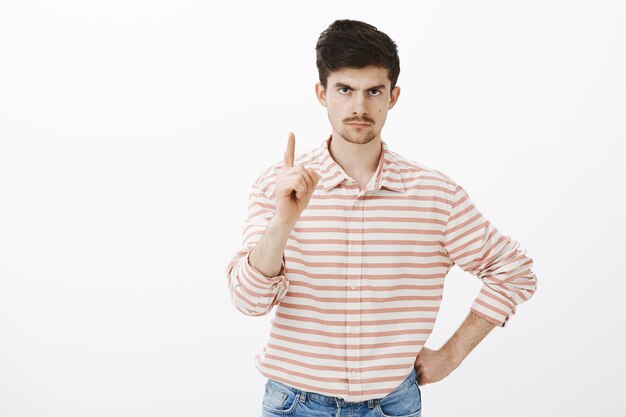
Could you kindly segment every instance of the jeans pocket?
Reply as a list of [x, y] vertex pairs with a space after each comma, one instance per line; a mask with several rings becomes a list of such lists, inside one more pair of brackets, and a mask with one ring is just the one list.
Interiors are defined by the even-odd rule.
[[291, 413], [295, 410], [299, 400], [300, 394], [273, 384], [266, 384], [265, 388], [265, 392], [262, 403], [264, 411], [271, 414], [280, 415], [286, 415]]
[[382, 417], [420, 417], [422, 405], [421, 400], [421, 391], [416, 381], [415, 382], [398, 391], [394, 391], [379, 400], [376, 407], [377, 410]]

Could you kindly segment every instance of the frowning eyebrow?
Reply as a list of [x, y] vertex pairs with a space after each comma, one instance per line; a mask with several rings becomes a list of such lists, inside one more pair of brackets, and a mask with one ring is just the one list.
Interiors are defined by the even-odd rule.
[[[355, 90], [354, 88], [346, 84], [340, 82], [336, 82], [334, 85], [335, 88], [339, 87], [345, 87]], [[385, 89], [385, 85], [377, 85], [366, 89], [369, 90], [375, 89], [379, 90], [383, 90]]]

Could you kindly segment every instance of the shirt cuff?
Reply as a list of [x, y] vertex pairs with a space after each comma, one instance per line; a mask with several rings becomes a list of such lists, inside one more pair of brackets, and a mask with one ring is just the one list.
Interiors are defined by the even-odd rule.
[[495, 324], [500, 327], [505, 327], [506, 324], [511, 316], [515, 314], [515, 305], [511, 300], [500, 293], [492, 289], [488, 285], [484, 285], [471, 306], [471, 311], [477, 315]]
[[267, 276], [256, 268], [250, 264], [249, 257], [250, 257], [251, 249], [246, 255], [243, 264], [243, 269], [244, 275], [248, 277], [256, 284], [261, 287], [269, 289], [272, 294], [271, 297], [277, 301], [276, 304], [280, 304], [280, 303], [286, 294], [289, 286], [289, 282], [286, 277], [285, 270], [285, 262], [284, 255], [281, 261], [281, 266], [278, 275], [271, 277]]

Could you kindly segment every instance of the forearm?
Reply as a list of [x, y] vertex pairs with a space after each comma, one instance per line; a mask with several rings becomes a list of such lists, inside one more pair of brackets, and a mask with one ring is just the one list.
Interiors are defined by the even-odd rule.
[[454, 334], [444, 345], [440, 350], [446, 352], [455, 364], [458, 366], [465, 358], [492, 329], [496, 327], [496, 324], [483, 318], [471, 311], [467, 317], [459, 328]]
[[293, 223], [284, 222], [275, 216], [271, 220], [266, 230], [261, 238], [251, 252], [249, 258], [250, 264], [255, 268], [268, 277], [276, 276], [280, 272], [284, 251], [290, 234], [293, 228]]

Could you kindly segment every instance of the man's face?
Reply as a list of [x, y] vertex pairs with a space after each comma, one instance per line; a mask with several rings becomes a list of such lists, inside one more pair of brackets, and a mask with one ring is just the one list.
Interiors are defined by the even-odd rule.
[[330, 74], [327, 79], [327, 86], [325, 90], [319, 81], [315, 87], [318, 99], [322, 105], [326, 107], [334, 135], [338, 134], [346, 141], [357, 144], [365, 144], [379, 137], [385, 122], [388, 110], [394, 106], [401, 90], [397, 85], [391, 92], [387, 69], [378, 67], [369, 66], [364, 68], [343, 68]]

